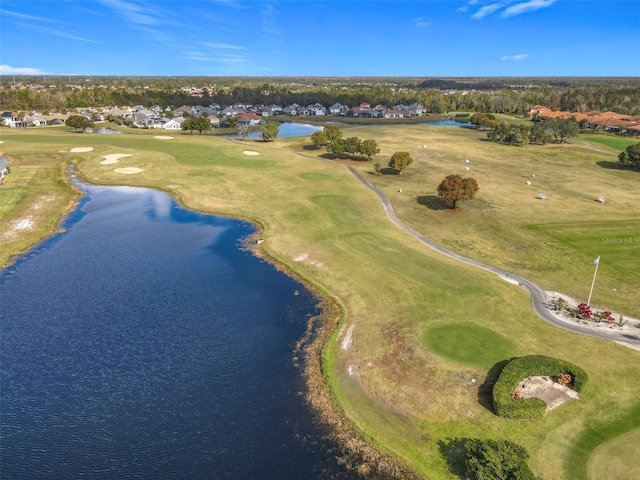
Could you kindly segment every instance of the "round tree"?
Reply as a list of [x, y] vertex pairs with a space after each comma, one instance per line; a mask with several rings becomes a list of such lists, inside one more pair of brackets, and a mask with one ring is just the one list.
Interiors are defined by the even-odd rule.
[[471, 178], [464, 178], [459, 175], [449, 175], [441, 182], [437, 189], [438, 195], [446, 201], [451, 203], [453, 208], [455, 209], [458, 201], [463, 200], [472, 200], [475, 196], [479, 189], [478, 185], [475, 179]]
[[624, 164], [633, 165], [636, 169], [640, 169], [640, 143], [628, 146], [625, 151], [621, 152], [618, 157], [620, 163]]
[[388, 166], [397, 170], [398, 170], [400, 175], [404, 175], [403, 174], [404, 169], [412, 163], [413, 159], [409, 153], [404, 151], [399, 151], [394, 153], [389, 161]]

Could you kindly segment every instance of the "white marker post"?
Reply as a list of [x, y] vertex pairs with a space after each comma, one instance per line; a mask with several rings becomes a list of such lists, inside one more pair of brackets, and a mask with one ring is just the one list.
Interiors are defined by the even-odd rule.
[[598, 269], [600, 259], [600, 255], [592, 263], [596, 266], [589, 295], [587, 303], [587, 307], [588, 306], [590, 305], [590, 301], [592, 294]]

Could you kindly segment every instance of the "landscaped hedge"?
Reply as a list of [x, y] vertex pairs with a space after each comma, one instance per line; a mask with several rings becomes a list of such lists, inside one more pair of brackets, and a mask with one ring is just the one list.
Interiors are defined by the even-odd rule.
[[530, 376], [548, 376], [554, 378], [560, 374], [566, 373], [572, 376], [572, 381], [568, 386], [579, 393], [583, 389], [588, 379], [586, 372], [578, 366], [562, 360], [540, 355], [533, 355], [514, 359], [507, 364], [501, 373], [493, 388], [493, 403], [496, 414], [503, 417], [514, 419], [538, 419], [543, 417], [546, 411], [546, 403], [542, 400], [535, 398], [520, 399], [510, 397], [520, 382]]

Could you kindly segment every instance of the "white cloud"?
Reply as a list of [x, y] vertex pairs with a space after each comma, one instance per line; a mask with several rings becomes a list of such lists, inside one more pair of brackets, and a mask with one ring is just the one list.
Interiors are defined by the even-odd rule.
[[432, 26], [432, 22], [430, 22], [427, 18], [423, 17], [418, 17], [413, 19], [413, 22], [416, 27], [420, 28], [424, 28]]
[[9, 65], [0, 65], [0, 75], [40, 75], [47, 74], [42, 70], [37, 68], [27, 67], [12, 67]]
[[520, 3], [507, 8], [502, 12], [501, 17], [506, 18], [534, 11], [551, 6], [557, 1], [555, 0], [530, 0], [523, 3]]
[[507, 56], [503, 56], [502, 55], [501, 60], [506, 61], [518, 61], [527, 59], [530, 56], [527, 54], [517, 54], [519, 55]]
[[483, 6], [478, 10], [475, 14], [471, 15], [471, 18], [480, 19], [495, 12], [496, 11], [502, 8], [507, 4], [501, 2], [499, 3], [495, 3]]

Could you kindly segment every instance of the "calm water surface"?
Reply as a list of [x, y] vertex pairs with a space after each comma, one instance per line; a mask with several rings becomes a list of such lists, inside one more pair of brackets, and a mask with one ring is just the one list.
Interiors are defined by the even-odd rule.
[[321, 440], [322, 433], [301, 396], [303, 384], [291, 360], [293, 344], [302, 336], [308, 317], [317, 313], [315, 298], [298, 283], [240, 248], [240, 240], [254, 230], [249, 223], [195, 213], [177, 206], [167, 194], [146, 189], [110, 187], [85, 187], [88, 194], [66, 223], [67, 232], [45, 241], [0, 275], [1, 410], [0, 475], [2, 479], [121, 479], [125, 478], [218, 479], [287, 479], [350, 478], [336, 467], [334, 446]]

